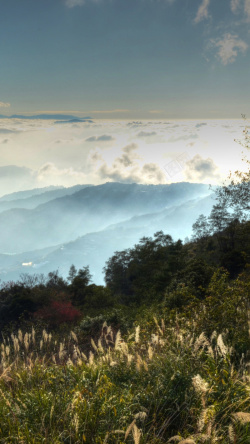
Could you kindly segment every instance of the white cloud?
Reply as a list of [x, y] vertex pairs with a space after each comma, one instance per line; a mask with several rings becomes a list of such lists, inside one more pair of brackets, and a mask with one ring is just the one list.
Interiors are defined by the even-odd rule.
[[245, 12], [247, 16], [247, 21], [250, 21], [250, 0], [245, 0], [244, 9]]
[[76, 6], [82, 6], [85, 2], [85, 0], [66, 0], [65, 3], [67, 7], [72, 8]]
[[161, 168], [155, 163], [149, 163], [145, 164], [141, 167], [138, 165], [136, 165], [131, 168], [120, 168], [114, 164], [110, 167], [105, 163], [104, 163], [97, 172], [100, 180], [102, 181], [110, 180], [125, 183], [132, 183], [153, 184], [166, 183], [166, 178]]
[[231, 9], [233, 13], [236, 13], [238, 10], [240, 6], [241, 0], [231, 0]]
[[207, 19], [209, 15], [208, 14], [208, 9], [210, 2], [210, 0], [203, 0], [197, 12], [196, 16], [194, 20], [195, 23], [198, 23], [204, 19]]
[[9, 108], [11, 106], [10, 103], [2, 102], [0, 102], [0, 108]]
[[247, 43], [240, 39], [237, 35], [233, 35], [229, 33], [228, 33], [224, 35], [222, 39], [213, 40], [209, 41], [213, 44], [212, 45], [218, 48], [218, 52], [217, 54], [221, 62], [225, 65], [230, 64], [228, 63], [233, 63], [238, 55], [239, 52], [244, 53], [247, 51], [248, 47]]
[[[0, 123], [0, 153], [1, 165], [16, 165], [20, 167], [27, 166], [31, 171], [20, 178], [19, 174], [14, 181], [12, 175], [1, 180], [1, 194], [18, 190], [53, 185], [61, 185], [68, 186], [84, 183], [100, 184], [109, 180], [116, 180], [125, 182], [156, 183], [166, 183], [170, 179], [166, 176], [164, 165], [179, 157], [182, 153], [187, 152], [190, 160], [199, 153], [203, 159], [211, 158], [219, 166], [221, 175], [227, 178], [228, 170], [241, 169], [241, 146], [234, 143], [234, 139], [240, 139], [242, 134], [241, 123], [213, 121], [191, 121], [159, 122], [139, 121], [132, 122], [122, 121], [100, 120], [93, 133], [93, 127], [68, 125], [61, 127], [47, 121], [13, 120], [13, 121], [2, 119]], [[116, 139], [110, 142], [85, 142], [94, 135], [97, 139], [106, 134]], [[179, 181], [186, 180], [183, 168], [178, 175], [171, 177], [171, 181]], [[139, 132], [148, 133], [156, 132], [157, 136], [136, 138]], [[198, 182], [197, 172], [193, 167], [191, 171]], [[230, 128], [236, 128], [238, 133], [231, 135]], [[223, 126], [229, 125], [229, 129]]]
[[107, 154], [106, 159], [103, 158], [100, 150], [91, 153], [89, 159], [88, 168], [92, 170], [92, 174], [95, 174], [95, 178], [98, 183], [102, 183], [106, 181], [114, 181], [126, 183], [152, 183], [150, 184], [166, 183], [166, 178], [161, 168], [157, 163], [151, 162], [147, 162], [137, 154], [138, 145], [132, 143], [123, 147], [119, 157], [115, 157], [113, 161], [109, 160], [110, 155]]
[[233, 13], [237, 13], [239, 10], [240, 9], [244, 7], [244, 11], [246, 20], [249, 22], [250, 20], [250, 0], [231, 0], [231, 9]]
[[39, 185], [39, 186], [56, 185], [61, 185], [72, 186], [78, 184], [85, 183], [86, 175], [82, 171], [71, 168], [73, 167], [67, 168], [58, 168], [55, 164], [51, 162], [47, 162], [47, 163], [43, 165], [36, 171], [33, 174]]
[[217, 181], [219, 178], [218, 167], [211, 158], [204, 159], [198, 154], [186, 163], [186, 167], [184, 173], [187, 180], [193, 182], [204, 182], [212, 180], [213, 181]]

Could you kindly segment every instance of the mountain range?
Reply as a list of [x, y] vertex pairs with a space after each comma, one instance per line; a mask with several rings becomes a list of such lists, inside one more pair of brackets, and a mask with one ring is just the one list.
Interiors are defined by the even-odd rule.
[[45, 120], [65, 120], [70, 121], [68, 120], [75, 121], [73, 120], [81, 121], [93, 119], [89, 116], [85, 117], [80, 117], [82, 118], [73, 115], [61, 114], [48, 114], [28, 115], [22, 115], [16, 114], [14, 115], [8, 116], [4, 115], [0, 115], [0, 119], [17, 119], [36, 120], [40, 120], [38, 119]]
[[161, 230], [171, 235], [176, 241], [179, 237], [184, 240], [186, 236], [190, 236], [193, 223], [201, 213], [208, 214], [214, 202], [208, 185], [185, 183], [178, 183], [167, 185], [147, 185], [116, 183], [112, 182], [97, 186], [81, 185], [74, 187], [45, 190], [37, 194], [35, 190], [27, 196], [19, 194], [18, 198], [12, 200], [10, 196], [0, 198], [0, 276], [1, 280], [17, 279], [20, 273], [25, 272], [31, 273], [38, 272], [46, 273], [56, 269], [65, 277], [72, 262], [78, 268], [89, 265], [95, 283], [103, 283], [102, 269], [106, 261], [115, 251], [132, 247], [142, 236], [151, 236], [157, 231]]

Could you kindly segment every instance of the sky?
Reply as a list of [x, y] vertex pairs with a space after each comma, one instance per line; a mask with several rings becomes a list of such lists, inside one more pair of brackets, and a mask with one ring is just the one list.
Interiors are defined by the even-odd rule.
[[54, 120], [33, 120], [0, 117], [0, 195], [20, 190], [52, 185], [67, 186], [87, 183], [96, 185], [110, 181], [156, 184], [184, 181], [215, 184], [223, 182], [231, 170], [242, 169], [242, 146], [234, 140], [242, 138], [246, 123], [240, 115], [250, 116], [250, 0], [21, 0], [0, 0], [0, 55], [1, 59], [0, 86], [0, 114], [9, 117], [18, 114], [24, 116], [40, 114], [70, 114], [78, 117], [89, 116], [88, 122], [59, 123]]
[[96, 119], [229, 119], [240, 118], [241, 112], [250, 116], [250, 0], [35, 0], [0, 0], [1, 13], [0, 18], [1, 64], [0, 87], [0, 114], [10, 115], [18, 113], [27, 114], [62, 112], [80, 116], [88, 115]]

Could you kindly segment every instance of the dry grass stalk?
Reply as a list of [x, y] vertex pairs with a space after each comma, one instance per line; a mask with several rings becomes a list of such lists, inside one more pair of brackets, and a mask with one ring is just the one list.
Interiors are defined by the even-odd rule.
[[152, 349], [151, 345], [149, 345], [148, 350], [148, 354], [149, 360], [152, 360], [153, 358], [154, 352], [153, 351], [153, 347]]
[[236, 421], [237, 421], [242, 424], [249, 424], [250, 422], [250, 413], [242, 412], [239, 412], [232, 414], [233, 419]]
[[140, 337], [140, 326], [137, 326], [135, 329], [135, 343], [139, 343]]
[[131, 424], [130, 424], [126, 430], [124, 439], [126, 440], [133, 428], [136, 422], [136, 420], [134, 419]]
[[116, 350], [121, 348], [121, 342], [122, 338], [121, 337], [121, 333], [119, 329], [116, 335], [115, 346], [115, 348]]
[[225, 357], [228, 354], [229, 350], [224, 343], [223, 339], [221, 334], [220, 334], [217, 339], [217, 346], [219, 353], [220, 351], [221, 356]]
[[95, 351], [98, 353], [98, 348], [95, 343], [93, 339], [91, 337], [91, 344]]
[[137, 426], [136, 425], [135, 423], [132, 430], [132, 433], [134, 441], [135, 444], [139, 444], [140, 440], [142, 434], [140, 428], [139, 430]]

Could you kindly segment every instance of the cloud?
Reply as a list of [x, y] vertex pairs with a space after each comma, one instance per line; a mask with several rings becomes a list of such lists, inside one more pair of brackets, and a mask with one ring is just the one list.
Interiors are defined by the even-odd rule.
[[138, 145], [132, 143], [122, 148], [120, 156], [115, 158], [111, 164], [108, 160], [104, 160], [101, 154], [100, 150], [91, 153], [88, 166], [90, 169], [95, 170], [95, 175], [96, 179], [99, 183], [103, 183], [105, 181], [115, 181], [125, 183], [149, 183], [153, 184], [162, 183], [166, 183], [166, 178], [161, 168], [157, 164], [148, 162], [144, 163], [142, 158], [137, 154]]
[[10, 103], [0, 102], [0, 108], [9, 108], [11, 106]]
[[137, 153], [134, 151], [136, 151], [138, 147], [136, 144], [132, 143], [132, 144], [125, 146], [122, 150], [123, 153], [121, 157], [116, 158], [113, 165], [116, 167], [118, 163], [126, 167], [132, 166], [137, 159], [139, 159], [139, 157]]
[[135, 121], [127, 123], [127, 127], [128, 126], [132, 128], [138, 128], [144, 125], [143, 122], [139, 121]]
[[72, 8], [76, 6], [83, 6], [81, 5], [85, 4], [85, 0], [66, 0], [65, 3], [67, 7]]
[[236, 14], [243, 6], [246, 20], [248, 23], [250, 20], [250, 0], [231, 0], [231, 8], [232, 12]]
[[0, 167], [0, 177], [1, 179], [6, 178], [20, 178], [33, 175], [32, 174], [32, 170], [28, 169], [30, 168], [23, 167], [19, 167], [15, 165], [6, 165], [8, 166], [4, 166]]
[[197, 154], [190, 161], [186, 162], [186, 166], [184, 172], [185, 176], [188, 181], [195, 182], [197, 181], [202, 182], [210, 180], [218, 180], [219, 178], [218, 168], [214, 162], [211, 158], [204, 159], [201, 156]]
[[222, 39], [212, 40], [210, 41], [212, 45], [218, 49], [217, 55], [220, 60], [222, 64], [226, 65], [235, 61], [237, 56], [239, 52], [244, 53], [247, 51], [248, 47], [247, 43], [240, 39], [237, 35], [233, 35], [233, 34], [228, 33], [224, 35]]
[[43, 165], [36, 171], [35, 170], [33, 174], [35, 178], [39, 185], [45, 186], [50, 185], [62, 185], [71, 186], [77, 184], [85, 183], [86, 177], [85, 173], [81, 170], [77, 170], [71, 167], [69, 168], [58, 168], [53, 162], [48, 162]]
[[231, 9], [233, 13], [236, 13], [238, 11], [240, 4], [241, 0], [231, 0]]
[[250, 0], [245, 0], [244, 9], [244, 11], [247, 16], [247, 21], [250, 21]]
[[29, 169], [30, 168], [14, 165], [6, 165], [0, 167], [0, 185], [1, 195], [7, 194], [17, 191], [26, 189], [35, 188], [37, 184], [33, 176], [33, 170]]
[[115, 139], [115, 138], [109, 135], [103, 135], [99, 136], [92, 136], [84, 140], [87, 142], [101, 142], [114, 141]]
[[142, 131], [140, 132], [135, 136], [139, 138], [151, 137], [157, 135], [157, 133], [153, 131], [154, 132], [150, 132]]
[[0, 128], [0, 134], [7, 134], [12, 133], [16, 133], [19, 131], [14, 130], [10, 130], [5, 128]]
[[207, 19], [209, 17], [208, 13], [208, 9], [210, 2], [210, 0], [202, 0], [202, 2], [197, 12], [196, 16], [194, 20], [195, 23], [198, 23], [204, 19]]
[[206, 123], [199, 123], [194, 126], [197, 128], [201, 128], [199, 127], [205, 126], [208, 124]]
[[165, 183], [166, 179], [161, 168], [156, 164], [154, 163], [148, 163], [144, 165], [142, 169], [142, 174], [145, 179], [146, 177], [146, 183], [152, 181], [155, 183]]
[[173, 143], [180, 141], [186, 141], [190, 139], [198, 139], [199, 136], [196, 134], [186, 134], [188, 135], [175, 136], [171, 136], [169, 140], [168, 138], [168, 142]]
[[128, 170], [118, 168], [114, 165], [110, 167], [105, 163], [100, 168], [98, 171], [99, 178], [103, 181], [104, 180], [110, 180], [125, 183], [134, 183], [153, 184], [166, 183], [166, 178], [160, 167], [156, 164], [152, 163], [144, 164], [143, 167], [136, 166]]

